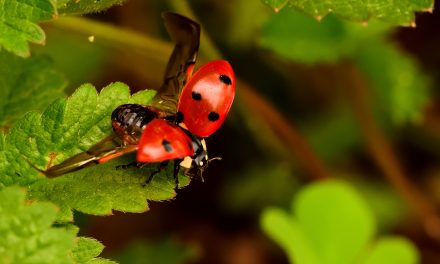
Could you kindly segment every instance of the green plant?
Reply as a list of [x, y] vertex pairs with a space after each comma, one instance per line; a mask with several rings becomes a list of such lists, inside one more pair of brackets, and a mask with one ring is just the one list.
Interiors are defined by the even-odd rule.
[[417, 250], [411, 242], [402, 237], [392, 236], [379, 238], [373, 241], [376, 229], [375, 217], [357, 191], [345, 183], [334, 181], [324, 181], [307, 187], [299, 192], [292, 203], [291, 214], [277, 208], [269, 208], [264, 211], [261, 219], [263, 230], [285, 250], [291, 263], [306, 264], [321, 263], [366, 263], [370, 264], [377, 263], [419, 263], [419, 256]]

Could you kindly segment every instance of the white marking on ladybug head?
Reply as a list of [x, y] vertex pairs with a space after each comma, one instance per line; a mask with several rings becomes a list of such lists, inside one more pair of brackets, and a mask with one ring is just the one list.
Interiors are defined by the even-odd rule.
[[190, 169], [192, 164], [192, 158], [189, 156], [188, 156], [184, 158], [179, 165], [183, 168], [188, 169]]

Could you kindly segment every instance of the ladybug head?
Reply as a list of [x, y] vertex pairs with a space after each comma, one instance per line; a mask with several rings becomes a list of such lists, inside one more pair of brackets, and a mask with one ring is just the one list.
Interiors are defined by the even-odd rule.
[[200, 178], [202, 182], [204, 181], [203, 177], [203, 173], [208, 167], [210, 162], [214, 160], [221, 160], [221, 158], [217, 157], [209, 159], [208, 157], [206, 145], [205, 140], [196, 138], [198, 140], [193, 140], [194, 155], [190, 157], [186, 157], [179, 165], [185, 169], [185, 174], [191, 177], [196, 177]]

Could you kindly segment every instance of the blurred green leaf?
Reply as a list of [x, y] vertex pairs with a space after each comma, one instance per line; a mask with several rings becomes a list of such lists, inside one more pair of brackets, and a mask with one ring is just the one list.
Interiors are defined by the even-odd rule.
[[343, 58], [349, 57], [358, 52], [359, 45], [363, 45], [365, 41], [374, 38], [383, 38], [384, 34], [390, 30], [390, 27], [382, 23], [376, 22], [372, 22], [367, 26], [363, 26], [342, 21], [333, 15], [328, 16], [321, 21], [317, 21], [301, 13], [290, 10], [286, 10], [271, 16], [263, 27], [260, 43], [263, 47], [270, 49], [287, 58], [300, 62], [309, 64], [327, 62], [335, 62]]
[[347, 185], [339, 182], [329, 182], [331, 181], [313, 185], [301, 191], [296, 198], [293, 204], [293, 210], [301, 226], [308, 237], [317, 255], [320, 256], [321, 263], [352, 263], [359, 254], [364, 246], [373, 237], [375, 226], [374, 218], [366, 204], [356, 192]]
[[302, 11], [318, 19], [320, 19], [331, 13], [333, 13], [348, 20], [360, 22], [366, 22], [373, 18], [375, 18], [392, 23], [392, 24], [410, 26], [415, 21], [415, 12], [419, 12], [423, 11], [427, 12], [431, 12], [434, 5], [434, 0], [405, 0], [401, 1], [385, 0], [366, 1], [360, 0], [345, 1], [333, 0], [264, 0], [264, 2], [270, 6], [276, 11], [278, 11], [285, 6]]
[[354, 48], [357, 41], [353, 39], [347, 39], [347, 33], [343, 23], [334, 16], [327, 16], [321, 23], [301, 13], [288, 10], [272, 15], [263, 28], [260, 43], [263, 47], [274, 51], [284, 57], [303, 63], [333, 62], [351, 53]]
[[[65, 221], [71, 218], [70, 209], [75, 209], [86, 213], [103, 215], [112, 213], [112, 209], [129, 212], [142, 212], [148, 209], [146, 200], [167, 200], [175, 196], [172, 168], [161, 173], [146, 187], [141, 186], [153, 170], [157, 169], [157, 164], [152, 164], [141, 170], [135, 168], [124, 170], [115, 170], [115, 164], [129, 163], [129, 157], [98, 166], [86, 169], [50, 180], [45, 178], [29, 164], [45, 169], [50, 164], [54, 165], [78, 153], [85, 151], [98, 142], [112, 133], [110, 117], [113, 110], [118, 106], [125, 103], [134, 103], [149, 104], [156, 91], [148, 90], [142, 91], [130, 97], [130, 92], [127, 86], [121, 83], [114, 83], [101, 90], [99, 95], [93, 86], [88, 84], [81, 87], [67, 100], [58, 100], [47, 108], [42, 115], [32, 112], [16, 122], [9, 134], [0, 137], [0, 185], [5, 186], [16, 184], [30, 187], [30, 198], [40, 200], [49, 200], [61, 207], [60, 219]], [[180, 181], [182, 187], [188, 184], [189, 178], [181, 176]]]
[[378, 177], [374, 175], [365, 175], [361, 178], [355, 175], [349, 174], [350, 175], [339, 174], [335, 177], [342, 178], [351, 179], [353, 185], [357, 188], [364, 198], [375, 217], [377, 224], [377, 228], [381, 233], [395, 229], [408, 214], [409, 210], [406, 204], [396, 192], [396, 190], [386, 182], [369, 180], [367, 180]]
[[290, 263], [305, 264], [323, 264], [319, 260], [319, 256], [315, 253], [310, 241], [298, 221], [279, 208], [267, 208], [263, 213], [261, 217], [262, 227], [267, 234], [285, 250], [288, 256]]
[[428, 78], [418, 67], [415, 61], [401, 52], [395, 45], [371, 41], [361, 46], [359, 51], [353, 57], [355, 62], [365, 75], [370, 83], [369, 87], [374, 91], [372, 102], [375, 105], [378, 116], [387, 116], [394, 124], [402, 124], [407, 122], [420, 123], [423, 118], [423, 108], [427, 103], [430, 97], [429, 82]]
[[340, 161], [349, 153], [361, 146], [361, 134], [355, 118], [350, 110], [341, 108], [341, 109], [328, 110], [326, 113], [314, 118], [303, 126], [301, 129], [311, 145], [313, 150], [323, 159], [329, 163], [336, 163]]
[[112, 6], [117, 4], [121, 5], [124, 0], [102, 0], [98, 1], [94, 0], [60, 0], [56, 1], [48, 0], [0, 0], [0, 48], [3, 48], [20, 56], [25, 57], [30, 55], [28, 42], [40, 44], [44, 44], [45, 40], [45, 33], [36, 23], [53, 19], [58, 17], [58, 15], [69, 14], [84, 14], [101, 11], [107, 9]]
[[58, 263], [62, 264], [67, 263], [98, 263], [93, 261], [98, 260], [103, 261], [100, 263], [115, 263], [108, 260], [97, 258], [93, 258], [99, 255], [103, 248], [101, 244], [95, 240], [81, 237], [75, 241], [75, 237], [78, 229], [71, 225], [63, 227], [52, 227], [56, 219], [57, 209], [53, 204], [42, 202], [38, 203], [25, 201], [26, 193], [18, 187], [14, 186], [0, 190], [0, 263], [15, 263], [19, 264], [24, 263]]
[[415, 247], [411, 242], [404, 238], [398, 237], [385, 237], [378, 240], [371, 251], [369, 255], [363, 263], [366, 264], [410, 264], [419, 263], [420, 259], [418, 251]]
[[30, 55], [28, 41], [35, 43], [43, 44], [45, 40], [45, 36], [44, 31], [35, 23], [38, 22], [52, 19], [56, 14], [56, 10], [52, 0], [0, 0], [0, 47], [24, 57]]
[[295, 61], [310, 64], [335, 62], [350, 58], [362, 71], [370, 88], [374, 91], [373, 107], [377, 109], [378, 114], [384, 116], [395, 124], [402, 124], [421, 121], [423, 108], [427, 103], [429, 96], [429, 81], [417, 66], [417, 64], [412, 58], [400, 51], [384, 38], [391, 28], [383, 23], [373, 22], [366, 27], [342, 21], [333, 16], [328, 16], [320, 22], [297, 12], [288, 10], [272, 16], [265, 25], [260, 42], [262, 46], [273, 51], [282, 56]]
[[56, 99], [64, 95], [63, 90], [67, 84], [62, 75], [56, 71], [51, 60], [44, 56], [38, 56], [27, 59], [24, 59], [3, 51], [0, 54], [0, 88], [1, 92], [0, 101], [0, 126], [10, 125], [17, 118], [23, 115], [30, 110], [41, 110]]
[[[365, 251], [375, 232], [375, 221], [371, 212], [364, 200], [359, 196], [355, 190], [345, 183], [337, 181], [324, 181], [307, 187], [298, 193], [293, 203], [293, 215], [288, 214], [279, 209], [268, 208], [262, 215], [262, 226], [266, 233], [284, 248], [292, 263], [303, 264], [318, 263], [322, 264], [333, 263], [341, 264], [358, 263], [360, 256], [364, 256]], [[387, 263], [409, 263], [413, 258], [415, 252], [412, 247], [409, 252], [403, 252], [398, 256], [389, 256]], [[365, 260], [370, 259], [371, 255], [366, 254]]]
[[[53, 61], [56, 68], [66, 76], [68, 76], [69, 85], [66, 91], [71, 93], [86, 80], [91, 83], [102, 79], [102, 75], [108, 70], [108, 57], [107, 57], [109, 50], [108, 46], [102, 45], [100, 41], [90, 42], [86, 36], [82, 34], [75, 34], [75, 32], [69, 32], [67, 35], [65, 30], [58, 29], [54, 27], [49, 27], [45, 28], [48, 38], [46, 45], [33, 47], [33, 54], [43, 54], [50, 57]], [[76, 52], [66, 52], [66, 50], [73, 50]]]
[[56, 209], [54, 205], [47, 203], [25, 204], [25, 199], [26, 193], [18, 187], [10, 187], [0, 191], [0, 263], [73, 263], [68, 254], [74, 245], [74, 240], [76, 233], [71, 230], [66, 230], [62, 228], [57, 228], [51, 227], [56, 217]]
[[169, 264], [180, 264], [187, 263], [192, 260], [196, 259], [196, 251], [194, 247], [184, 245], [180, 245], [176, 243], [171, 240], [165, 240], [163, 241], [155, 241], [154, 243], [142, 242], [138, 242], [134, 243], [115, 256], [114, 258], [121, 263], [128, 264], [160, 264], [164, 263]]
[[[298, 187], [297, 178], [293, 176], [293, 169], [287, 164], [280, 163], [256, 164], [251, 163], [246, 170], [236, 172], [236, 177], [232, 176], [230, 181], [227, 182], [222, 193], [222, 201], [226, 209], [240, 212], [247, 211], [253, 211], [258, 212], [265, 207], [271, 205], [284, 205], [290, 198], [292, 191]], [[263, 193], [266, 195], [261, 195]]]

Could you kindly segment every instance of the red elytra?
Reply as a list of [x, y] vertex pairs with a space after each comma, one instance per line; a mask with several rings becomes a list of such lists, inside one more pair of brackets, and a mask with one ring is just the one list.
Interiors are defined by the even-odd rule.
[[158, 162], [186, 157], [187, 156], [192, 156], [194, 152], [191, 139], [183, 132], [183, 130], [176, 125], [168, 121], [161, 119], [153, 119], [145, 128], [138, 145], [137, 156], [137, 161], [142, 162]]
[[231, 107], [235, 94], [235, 76], [232, 68], [228, 62], [223, 60], [216, 60], [203, 65], [189, 80], [183, 89], [178, 102], [178, 122], [183, 124], [189, 131], [199, 137], [208, 137], [220, 127], [224, 121]]

